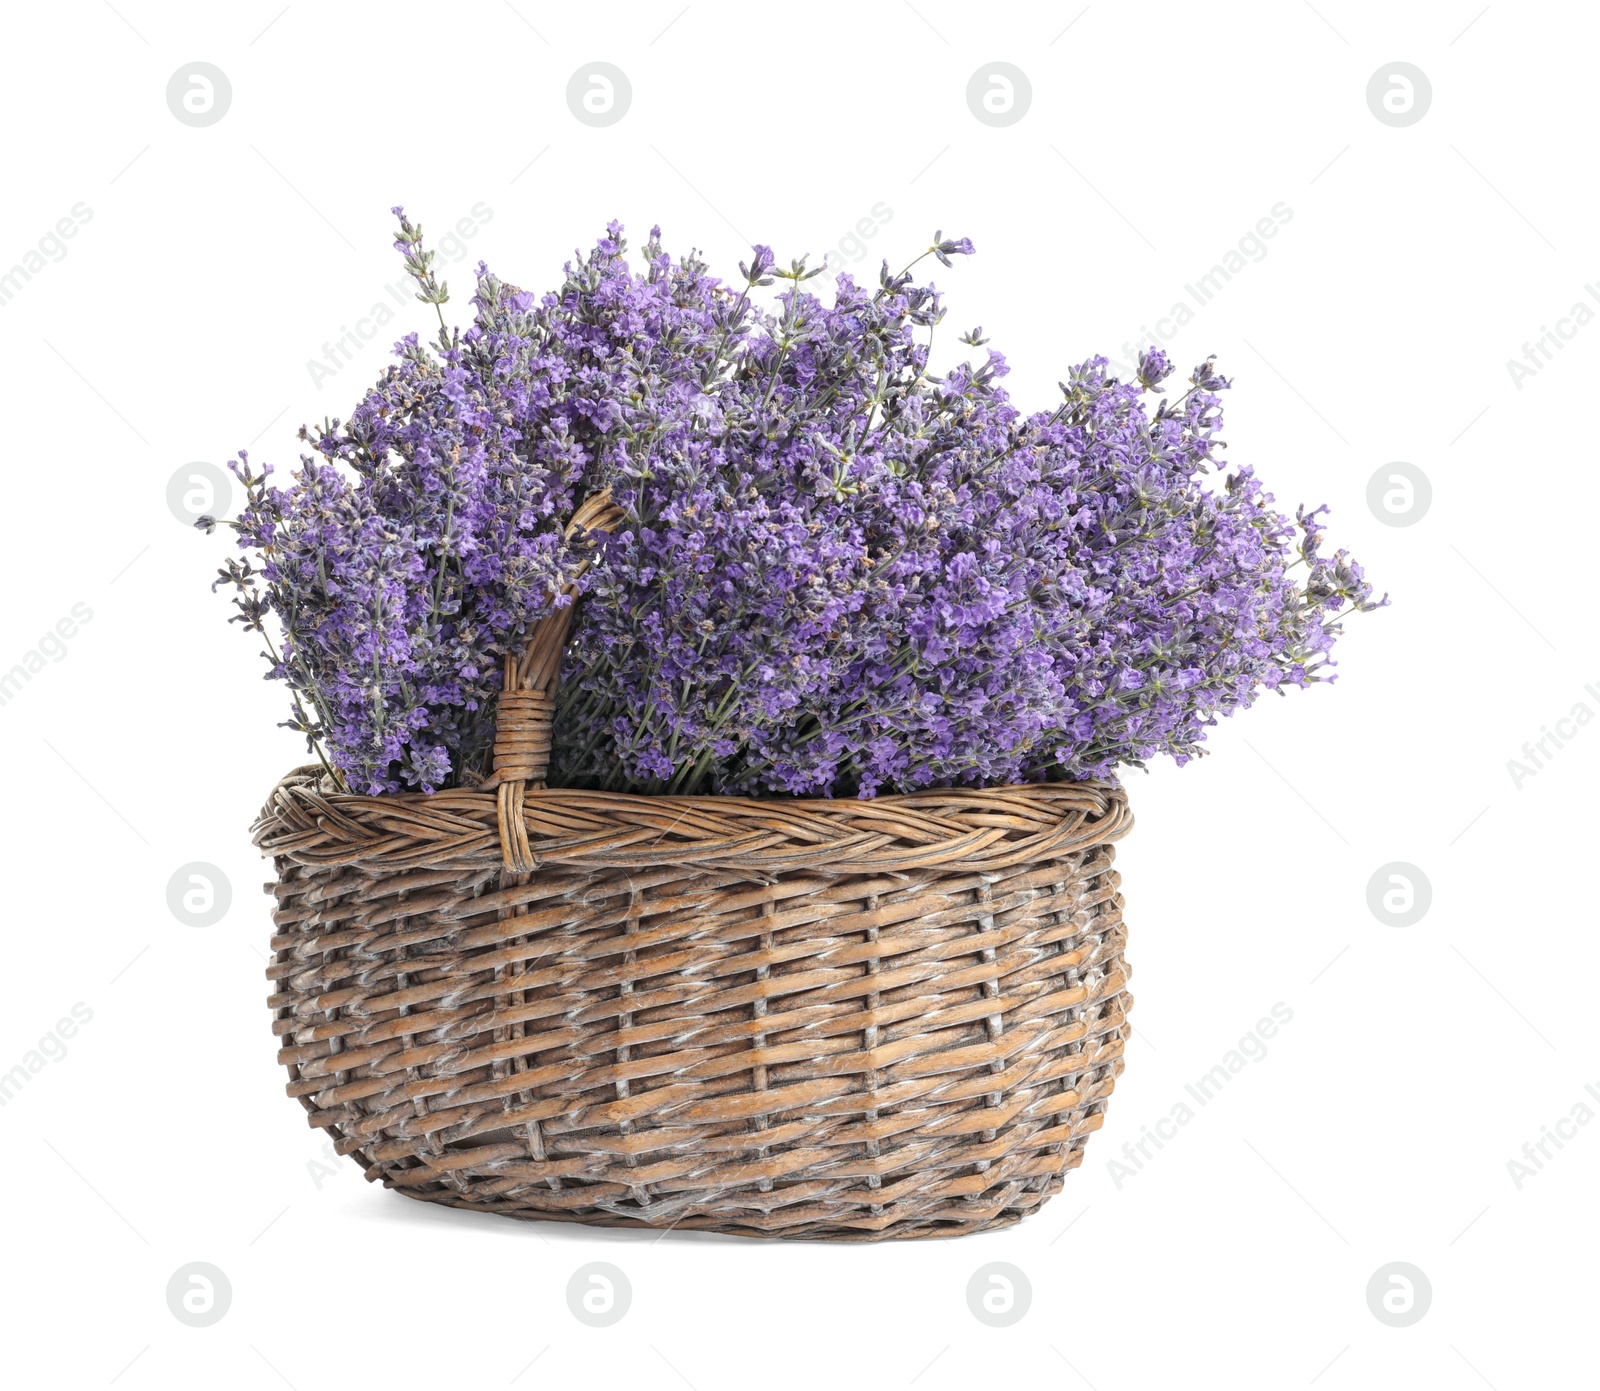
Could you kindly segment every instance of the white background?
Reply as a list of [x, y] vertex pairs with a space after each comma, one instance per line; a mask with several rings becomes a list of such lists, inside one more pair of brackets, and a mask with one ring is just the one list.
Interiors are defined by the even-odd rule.
[[[180, 4], [76, 2], [8, 11], [0, 268], [19, 261], [79, 202], [93, 215], [0, 310], [7, 445], [1, 670], [82, 602], [94, 615], [0, 712], [6, 849], [0, 1071], [22, 1062], [79, 1001], [94, 1017], [0, 1109], [5, 1236], [0, 1361], [13, 1385], [312, 1388], [360, 1385], [944, 1386], [1513, 1387], [1591, 1385], [1598, 1124], [1585, 1124], [1518, 1186], [1507, 1164], [1600, 1088], [1593, 883], [1595, 723], [1516, 787], [1506, 763], [1600, 684], [1593, 629], [1595, 325], [1519, 386], [1505, 364], [1600, 281], [1591, 152], [1600, 15], [1580, 4], [990, 4], [642, 5]], [[938, 227], [980, 251], [944, 273], [953, 330], [980, 323], [1012, 360], [1014, 396], [1045, 406], [1069, 363], [1132, 340], [1281, 201], [1293, 217], [1169, 345], [1183, 371], [1212, 351], [1235, 380], [1226, 438], [1287, 505], [1317, 501], [1395, 605], [1350, 625], [1337, 685], [1266, 701], [1215, 734], [1208, 759], [1129, 780], [1139, 824], [1121, 852], [1137, 1001], [1127, 1074], [1066, 1191], [1019, 1229], [947, 1242], [837, 1247], [538, 1227], [428, 1208], [366, 1185], [284, 1097], [264, 1000], [268, 909], [246, 828], [275, 778], [300, 757], [275, 690], [208, 583], [229, 542], [180, 528], [164, 501], [174, 472], [243, 447], [287, 470], [299, 421], [346, 412], [385, 359], [382, 341], [319, 387], [306, 366], [399, 275], [387, 208], [401, 201], [436, 239], [480, 202], [492, 213], [446, 273], [462, 305], [476, 258], [539, 290], [613, 215], [729, 272], [752, 240], [820, 256], [881, 202], [893, 211], [858, 267], [910, 260]], [[1279, 1001], [1294, 1017], [1222, 1094], [1129, 1176], [1109, 1168]], [[566, 1309], [567, 1279], [593, 1259], [625, 1269], [634, 1302], [614, 1327], [584, 1327]], [[569, 76], [595, 59], [628, 73], [632, 108], [608, 129], [580, 125], [564, 100]], [[195, 1330], [168, 1313], [167, 1279], [192, 1260], [222, 1268], [233, 1286], [227, 1317]], [[220, 866], [234, 891], [222, 922], [194, 929], [167, 910], [167, 880], [192, 860]], [[991, 1260], [1023, 1269], [1033, 1289], [1027, 1316], [996, 1330], [967, 1312], [967, 1280]], [[197, 130], [169, 113], [167, 80], [195, 59], [221, 67], [233, 86], [226, 117]], [[1024, 119], [992, 129], [967, 108], [967, 80], [991, 59], [1020, 66], [1033, 88]], [[1368, 478], [1395, 460], [1427, 474], [1434, 502], [1416, 526], [1383, 526], [1365, 503]], [[1395, 129], [1368, 110], [1368, 78], [1397, 59], [1429, 75], [1433, 103], [1419, 123]], [[1367, 1307], [1368, 1278], [1395, 1260], [1427, 1273], [1432, 1306], [1412, 1327], [1386, 1327]], [[1420, 867], [1433, 887], [1429, 913], [1398, 928], [1368, 910], [1367, 881], [1392, 860]]]

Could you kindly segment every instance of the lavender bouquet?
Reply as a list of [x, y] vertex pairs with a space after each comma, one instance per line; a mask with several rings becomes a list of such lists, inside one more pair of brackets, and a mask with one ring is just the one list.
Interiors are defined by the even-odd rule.
[[[803, 258], [782, 269], [763, 245], [727, 284], [694, 253], [672, 259], [654, 228], [635, 269], [617, 223], [540, 299], [479, 267], [470, 327], [450, 327], [421, 231], [399, 210], [398, 248], [440, 327], [431, 345], [412, 333], [348, 418], [300, 430], [309, 452], [285, 490], [241, 453], [232, 466], [247, 494], [234, 528], [246, 558], [228, 560], [217, 580], [235, 587], [236, 621], [265, 638], [270, 675], [290, 688], [290, 719], [337, 786], [371, 794], [477, 784], [488, 772], [502, 664], [574, 583], [581, 598], [563, 666], [550, 784], [629, 792], [868, 797], [930, 786], [1105, 778], [1164, 753], [1186, 763], [1217, 719], [1272, 691], [1328, 679], [1342, 615], [1382, 605], [1347, 551], [1323, 554], [1321, 508], [1284, 516], [1247, 466], [1222, 475], [1220, 376], [1209, 358], [1176, 391], [1166, 355], [1152, 348], [1125, 383], [1097, 356], [1069, 370], [1056, 407], [1024, 415], [1001, 387], [1007, 363], [976, 328], [960, 337], [965, 360], [935, 373], [931, 346], [945, 315], [939, 290], [914, 273], [925, 256], [948, 268], [972, 243], [937, 234], [922, 258], [866, 287], [839, 273], [826, 297]], [[625, 520], [604, 534], [566, 536], [575, 506], [607, 488]]]

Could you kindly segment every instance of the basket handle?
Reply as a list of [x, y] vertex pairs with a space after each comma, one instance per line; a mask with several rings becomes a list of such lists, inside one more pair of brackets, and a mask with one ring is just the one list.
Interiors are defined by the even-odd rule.
[[[570, 602], [553, 609], [535, 624], [522, 655], [506, 654], [502, 690], [498, 698], [492, 774], [482, 787], [497, 790], [497, 822], [505, 871], [526, 874], [535, 868], [523, 815], [525, 787], [544, 787], [550, 760], [555, 697], [565, 645], [575, 614], [578, 581], [593, 559], [592, 547], [561, 592]], [[624, 516], [607, 488], [587, 498], [575, 511], [564, 533], [570, 540], [578, 531], [611, 530]]]

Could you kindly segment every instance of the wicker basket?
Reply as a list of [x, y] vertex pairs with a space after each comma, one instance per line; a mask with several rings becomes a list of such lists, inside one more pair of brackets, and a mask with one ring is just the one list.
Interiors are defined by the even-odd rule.
[[[419, 1200], [523, 1218], [801, 1238], [874, 1239], [950, 1235], [1013, 1224], [1054, 1194], [1101, 1122], [1128, 1040], [1124, 925], [1111, 844], [1132, 826], [1124, 792], [1097, 782], [933, 791], [851, 802], [638, 796], [543, 788], [553, 691], [572, 606], [547, 620], [521, 661], [507, 663], [492, 778], [483, 787], [380, 798], [334, 792], [316, 769], [298, 769], [275, 788], [253, 832], [277, 868], [272, 1008], [293, 1095], [370, 1178]], [[574, 522], [604, 525], [599, 499]]]

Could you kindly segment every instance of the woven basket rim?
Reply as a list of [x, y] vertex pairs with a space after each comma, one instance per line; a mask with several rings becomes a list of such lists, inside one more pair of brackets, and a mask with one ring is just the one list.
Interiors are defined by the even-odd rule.
[[[671, 865], [750, 870], [764, 875], [791, 870], [904, 873], [932, 867], [996, 872], [1122, 839], [1134, 824], [1125, 790], [1116, 783], [1088, 780], [987, 787], [929, 788], [866, 799], [770, 799], [707, 795], [654, 795], [528, 787], [521, 810], [535, 865], [595, 869], [642, 869]], [[252, 828], [252, 840], [264, 854], [308, 865], [357, 864], [388, 871], [500, 861], [496, 792], [473, 787], [375, 796], [333, 790], [319, 765], [305, 765], [280, 778]]]

